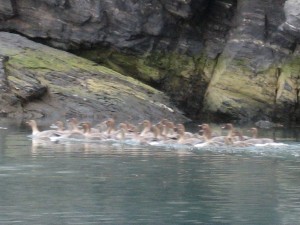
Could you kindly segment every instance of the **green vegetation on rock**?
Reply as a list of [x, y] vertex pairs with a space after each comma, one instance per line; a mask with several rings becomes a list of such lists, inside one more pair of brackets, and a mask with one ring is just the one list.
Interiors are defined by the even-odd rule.
[[[170, 106], [169, 98], [161, 92], [129, 76], [125, 76], [118, 72], [104, 66], [99, 65], [92, 61], [30, 41], [18, 35], [0, 32], [0, 40], [1, 54], [8, 56], [9, 60], [6, 64], [6, 77], [9, 84], [11, 98], [16, 96], [24, 110], [19, 114], [25, 114], [29, 117], [48, 115], [53, 110], [64, 115], [69, 114], [83, 115], [85, 114], [93, 116], [101, 112], [102, 116], [115, 114], [120, 118], [128, 119], [128, 115], [137, 119], [141, 116], [149, 118], [159, 118], [169, 115], [170, 118], [186, 119], [179, 110], [166, 110], [174, 107]], [[138, 68], [144, 70], [151, 71], [151, 67]]]

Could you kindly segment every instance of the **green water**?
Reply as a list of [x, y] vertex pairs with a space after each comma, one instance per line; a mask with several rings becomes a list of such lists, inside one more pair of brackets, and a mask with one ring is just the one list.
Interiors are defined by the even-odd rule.
[[150, 224], [210, 224], [214, 225], [249, 224], [267, 225], [286, 224], [300, 224], [300, 144], [293, 142], [293, 133], [280, 133], [283, 139], [288, 141], [286, 146], [239, 148], [198, 149], [179, 146], [163, 147], [146, 147], [135, 145], [123, 145], [119, 143], [91, 143], [69, 142], [65, 143], [33, 142], [28, 136], [30, 131], [21, 124], [4, 124], [8, 129], [0, 130], [0, 224], [39, 224], [55, 225], [72, 224]]

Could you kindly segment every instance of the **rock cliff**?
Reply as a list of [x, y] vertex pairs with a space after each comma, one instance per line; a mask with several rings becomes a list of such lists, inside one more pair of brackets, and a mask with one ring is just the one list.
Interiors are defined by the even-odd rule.
[[204, 117], [214, 119], [235, 119], [243, 121], [257, 120], [266, 118], [281, 121], [300, 121], [299, 106], [299, 82], [300, 60], [299, 53], [300, 27], [300, 7], [297, 0], [147, 0], [143, 1], [127, 0], [21, 0], [0, 0], [0, 30], [20, 33], [36, 41], [45, 43], [54, 47], [67, 50], [95, 61], [122, 73], [136, 78], [167, 93], [177, 105], [193, 118]]

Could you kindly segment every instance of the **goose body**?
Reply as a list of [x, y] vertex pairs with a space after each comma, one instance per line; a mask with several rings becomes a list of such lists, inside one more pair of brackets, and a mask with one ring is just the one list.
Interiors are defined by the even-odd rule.
[[258, 129], [254, 127], [250, 129], [250, 130], [252, 134], [252, 138], [251, 138], [247, 140], [245, 140], [245, 142], [253, 144], [261, 144], [274, 143], [274, 140], [270, 138], [258, 138]]
[[57, 131], [55, 130], [48, 130], [40, 131], [35, 120], [30, 120], [25, 123], [27, 124], [31, 127], [32, 131], [32, 137], [35, 138], [49, 138], [53, 136], [56, 136]]

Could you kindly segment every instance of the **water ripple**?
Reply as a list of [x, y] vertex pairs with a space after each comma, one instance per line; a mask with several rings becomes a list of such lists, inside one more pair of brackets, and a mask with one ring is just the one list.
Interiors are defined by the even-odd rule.
[[285, 224], [298, 224], [300, 219], [299, 189], [300, 183], [300, 143], [288, 141], [283, 145], [247, 147], [221, 147], [197, 148], [179, 145], [147, 146], [132, 144], [112, 143], [62, 143], [34, 142], [25, 135], [16, 131], [16, 136], [13, 132], [2, 138], [3, 144], [0, 153], [0, 224], [155, 224], [270, 224], [274, 225]]

